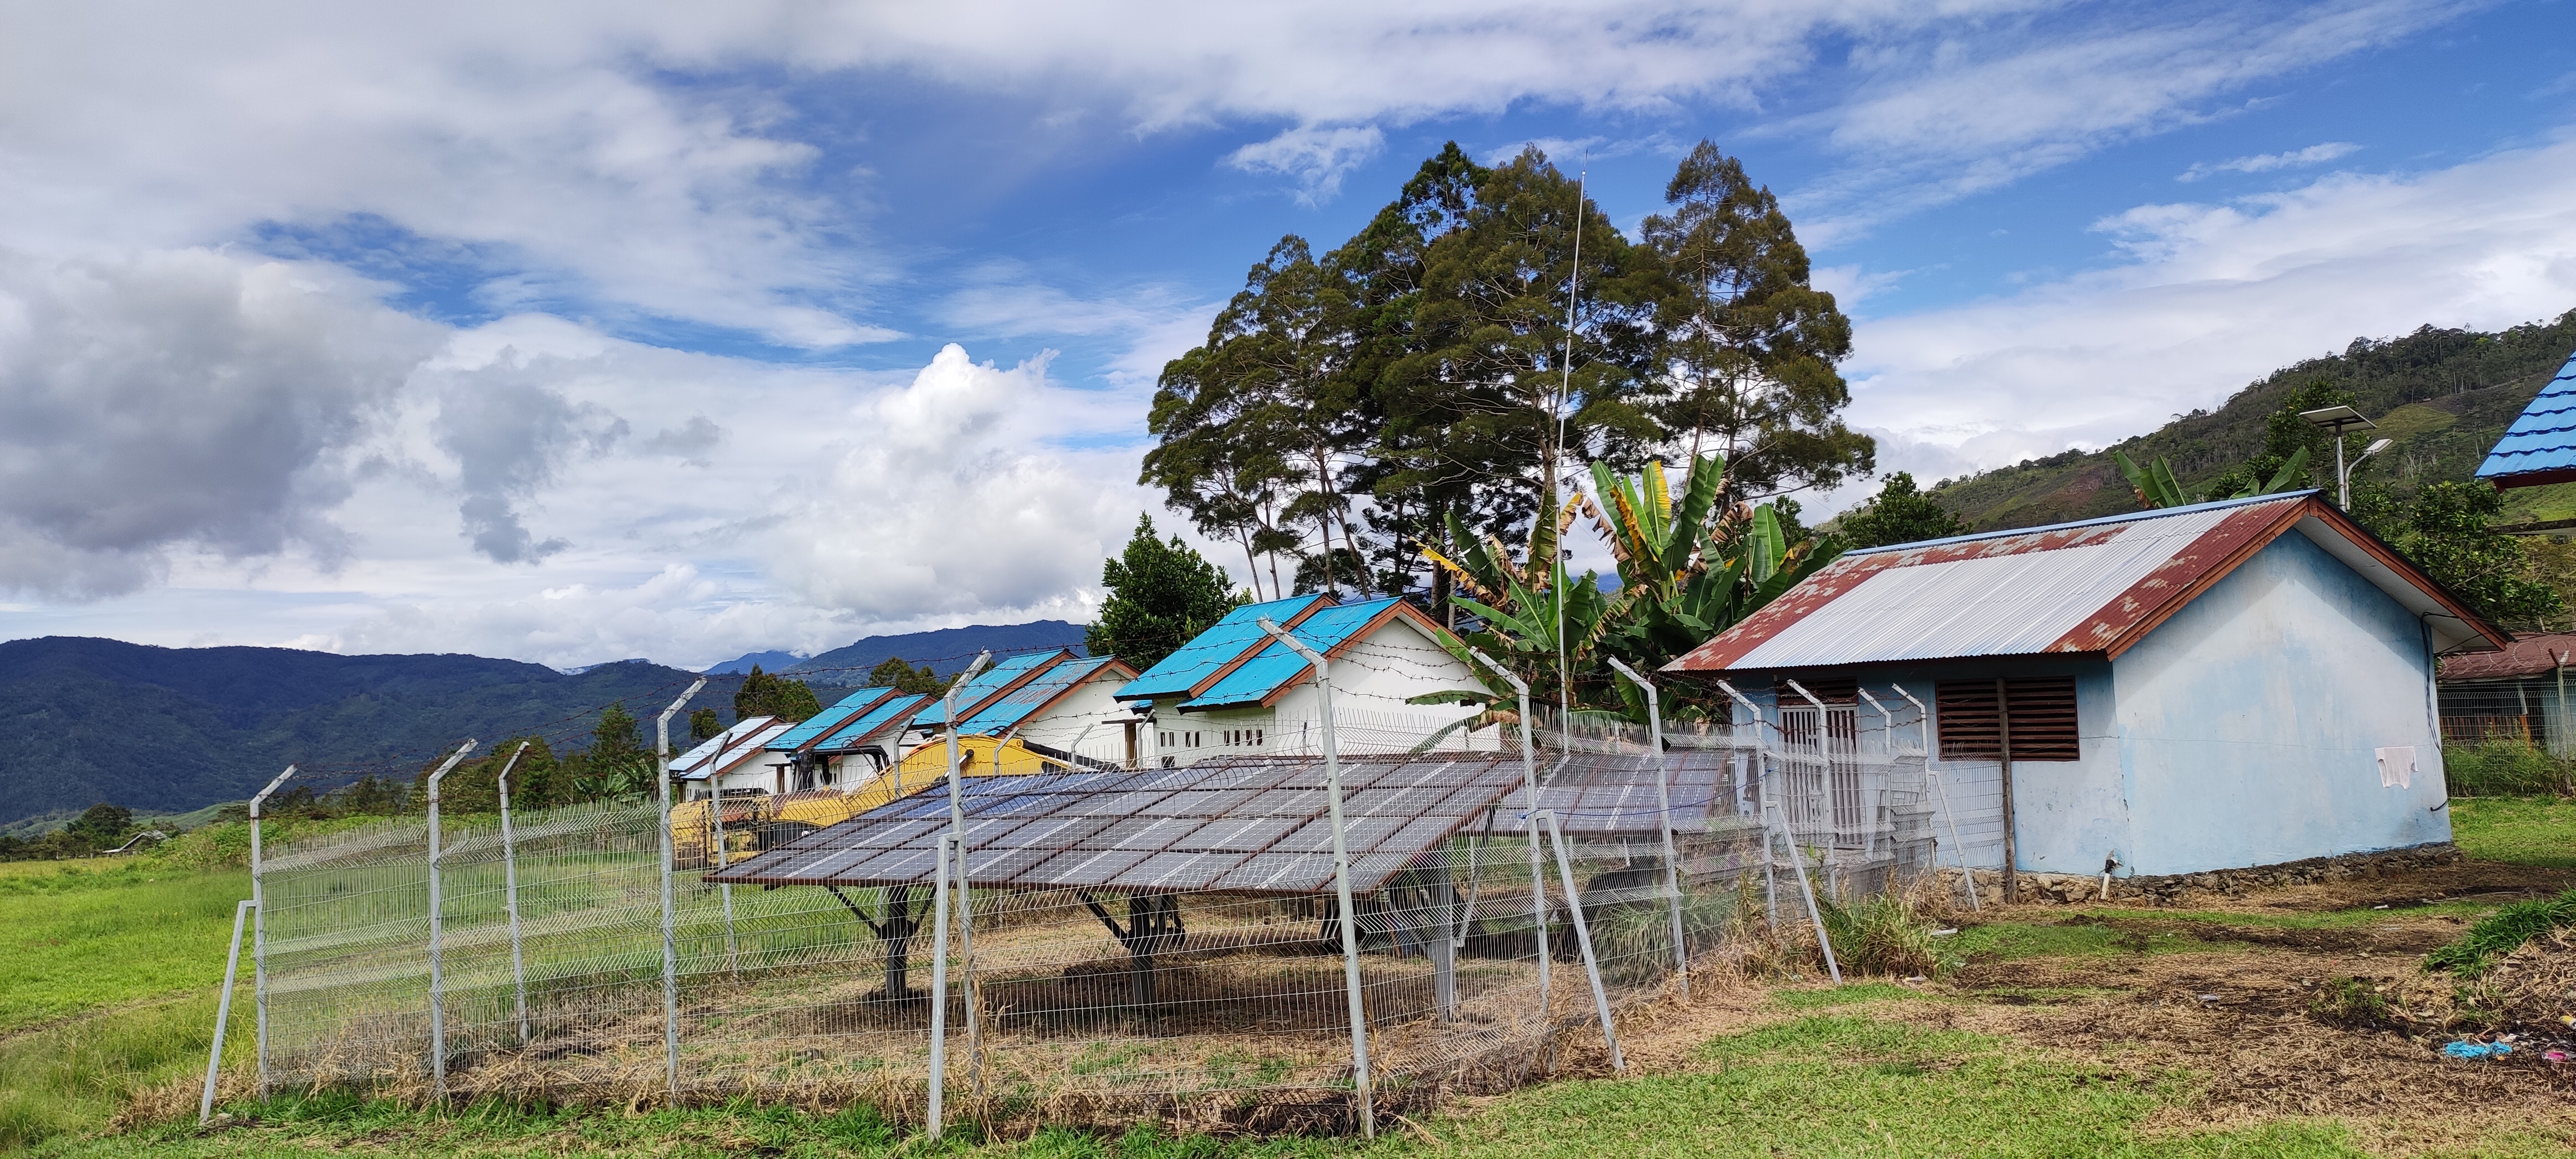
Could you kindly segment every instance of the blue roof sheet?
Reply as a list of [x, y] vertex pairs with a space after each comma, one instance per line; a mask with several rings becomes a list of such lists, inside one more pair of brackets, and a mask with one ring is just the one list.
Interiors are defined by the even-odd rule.
[[1257, 620], [1266, 617], [1284, 625], [1297, 614], [1326, 597], [1318, 594], [1240, 606], [1117, 691], [1118, 699], [1131, 700], [1186, 694], [1216, 671], [1260, 645], [1267, 637]]
[[1113, 656], [1070, 660], [1051, 668], [967, 719], [957, 731], [962, 735], [995, 735], [1020, 723], [1046, 703], [1114, 662]]
[[[1181, 705], [1182, 710], [1211, 709], [1259, 702], [1310, 670], [1309, 662], [1276, 640], [1198, 697]], [[1316, 651], [1327, 653], [1344, 643], [1398, 600], [1389, 598], [1320, 609], [1290, 631], [1292, 635]]]
[[[1064, 648], [1007, 657], [997, 661], [957, 690], [956, 702], [961, 712], [973, 712], [979, 704], [1015, 680], [1055, 662], [1067, 654]], [[946, 706], [944, 696], [934, 698], [934, 703], [913, 722], [917, 725], [946, 723]]]
[[2536, 472], [2576, 468], [2576, 356], [2572, 358], [2513, 422], [2475, 474], [2478, 479], [2499, 479]]
[[768, 751], [796, 751], [851, 719], [891, 693], [891, 689], [880, 687], [859, 689], [764, 745]]
[[818, 753], [836, 753], [850, 750], [887, 725], [934, 701], [930, 696], [916, 694], [906, 694], [884, 700], [816, 746], [814, 751]]

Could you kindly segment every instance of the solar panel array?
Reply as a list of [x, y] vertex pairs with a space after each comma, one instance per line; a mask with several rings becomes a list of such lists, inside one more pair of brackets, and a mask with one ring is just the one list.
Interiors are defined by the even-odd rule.
[[[1537, 806], [1556, 811], [1559, 829], [1568, 835], [1659, 834], [1663, 821], [1656, 787], [1654, 758], [1651, 753], [1572, 752], [1542, 755], [1559, 758], [1553, 770], [1543, 764]], [[1727, 763], [1733, 755], [1725, 751], [1673, 750], [1664, 756], [1673, 826], [1677, 833], [1705, 828], [1713, 812], [1732, 812], [1735, 803], [1721, 792], [1721, 784], [1732, 786]], [[1497, 830], [1520, 833], [1525, 806], [1517, 793], [1505, 801], [1506, 809], [1497, 821]]]
[[1119, 699], [1148, 699], [1159, 696], [1185, 694], [1231, 662], [1271, 640], [1257, 622], [1264, 617], [1291, 629], [1299, 625], [1296, 617], [1328, 598], [1319, 594], [1242, 606], [1229, 611], [1224, 617], [1117, 691]]
[[[1309, 894], [1331, 887], [1334, 875], [1322, 763], [1310, 758], [1246, 757], [1166, 770], [970, 778], [963, 783], [970, 882], [984, 888]], [[1352, 888], [1369, 893], [1416, 863], [1521, 783], [1518, 756], [1494, 752], [1347, 759], [1340, 764]], [[930, 882], [937, 840], [950, 826], [948, 794], [936, 786], [749, 859], [707, 880], [739, 884], [869, 886]]]
[[890, 688], [872, 687], [858, 690], [770, 741], [766, 747], [771, 751], [797, 752], [817, 738], [847, 722], [892, 693]]

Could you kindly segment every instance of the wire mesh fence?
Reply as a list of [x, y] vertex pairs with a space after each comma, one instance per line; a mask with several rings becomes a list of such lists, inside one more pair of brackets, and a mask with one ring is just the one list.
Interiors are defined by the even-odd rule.
[[1831, 720], [1804, 723], [1783, 719], [1652, 731], [1607, 717], [1541, 715], [1519, 722], [1337, 717], [1330, 768], [1313, 727], [1267, 727], [1257, 749], [1179, 768], [1065, 766], [917, 785], [895, 799], [823, 791], [787, 824], [776, 802], [727, 800], [669, 814], [651, 800], [437, 820], [407, 818], [279, 843], [261, 862], [262, 1082], [290, 1088], [347, 1086], [404, 1096], [701, 1101], [737, 1096], [867, 1102], [914, 1121], [943, 1099], [950, 1118], [1113, 1125], [1151, 1116], [1216, 1130], [1353, 1129], [1457, 1091], [1504, 1088], [1540, 1073], [1565, 1049], [1615, 1052], [1616, 1012], [1685, 982], [1688, 961], [1719, 947], [1758, 897], [1774, 923], [1810, 917], [1797, 883], [1856, 896], [1930, 868], [1933, 858], [1922, 752]]

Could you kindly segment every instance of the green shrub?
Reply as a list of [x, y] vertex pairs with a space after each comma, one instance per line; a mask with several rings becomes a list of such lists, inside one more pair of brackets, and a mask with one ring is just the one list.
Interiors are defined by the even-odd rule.
[[1849, 907], [1820, 896], [1817, 900], [1821, 917], [1832, 939], [1837, 958], [1847, 973], [1908, 975], [1930, 975], [1937, 972], [1941, 964], [1934, 948], [1930, 924], [1921, 919], [1907, 891], [1891, 890]]
[[2450, 795], [2469, 797], [2550, 795], [2576, 791], [2576, 764], [2520, 740], [2498, 739], [2471, 745], [2444, 745], [2443, 762]]
[[2532, 938], [2558, 926], [2576, 925], [2576, 889], [2571, 889], [2554, 898], [2511, 904], [2473, 926], [2458, 939], [2429, 953], [2425, 963], [2427, 968], [2467, 976], [2483, 973], [2493, 962], [2515, 951]]

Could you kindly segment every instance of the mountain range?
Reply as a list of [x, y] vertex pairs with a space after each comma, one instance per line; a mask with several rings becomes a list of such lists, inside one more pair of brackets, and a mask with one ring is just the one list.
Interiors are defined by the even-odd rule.
[[[167, 648], [94, 638], [50, 637], [0, 642], [0, 697], [17, 721], [11, 743], [0, 747], [0, 825], [108, 802], [163, 815], [246, 798], [290, 762], [325, 780], [371, 771], [408, 779], [467, 736], [492, 744], [509, 735], [541, 734], [558, 747], [585, 747], [599, 709], [615, 701], [646, 722], [699, 675], [641, 659], [602, 663], [567, 672], [535, 664], [466, 655], [344, 655], [276, 647]], [[1080, 644], [1084, 628], [1058, 620], [870, 637], [805, 660], [783, 652], [754, 653], [708, 670], [710, 681], [690, 707], [713, 707], [730, 723], [732, 696], [752, 663], [781, 659], [827, 704], [865, 681], [865, 672], [894, 654], [951, 674], [984, 649], [1007, 652]]]

